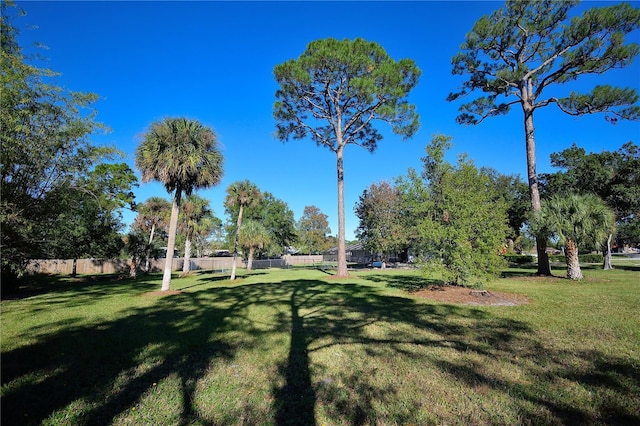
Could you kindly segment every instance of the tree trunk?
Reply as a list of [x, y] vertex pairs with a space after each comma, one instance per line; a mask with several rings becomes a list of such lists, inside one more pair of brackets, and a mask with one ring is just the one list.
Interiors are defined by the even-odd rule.
[[181, 188], [177, 187], [172, 205], [172, 209], [170, 221], [168, 240], [165, 265], [161, 290], [167, 292], [170, 288], [172, 269], [173, 258], [177, 228], [179, 210], [181, 198]]
[[150, 233], [150, 236], [147, 249], [146, 251], [145, 272], [148, 273], [150, 269], [150, 261], [149, 256], [150, 258], [150, 252], [152, 245], [154, 235], [155, 227], [155, 223], [153, 223], [152, 226]]
[[77, 275], [77, 258], [74, 257], [72, 263], [72, 271], [71, 276], [75, 278]]
[[336, 152], [337, 156], [337, 170], [338, 192], [338, 243], [337, 266], [337, 270], [336, 277], [343, 278], [348, 277], [348, 274], [346, 258], [345, 237], [344, 199], [344, 170], [343, 159], [344, 147], [340, 147]]
[[583, 275], [580, 267], [578, 253], [578, 248], [576, 242], [572, 240], [567, 240], [565, 248], [565, 255], [567, 267], [567, 278], [574, 280], [579, 280], [583, 279]]
[[183, 276], [188, 275], [190, 271], [190, 267], [191, 245], [191, 238], [188, 234], [185, 240], [184, 253], [184, 259], [182, 273]]
[[230, 280], [235, 280], [236, 276], [237, 261], [239, 241], [240, 227], [241, 227], [243, 211], [243, 206], [241, 203], [240, 206], [237, 221], [237, 226], [236, 230], [234, 247], [233, 260], [232, 269], [231, 273]]
[[137, 278], [137, 261], [136, 256], [132, 256], [130, 260], [130, 278], [134, 278], [133, 279]]
[[252, 265], [255, 249], [253, 246], [249, 248], [248, 258], [247, 265], [247, 270], [252, 270]]
[[603, 245], [603, 269], [606, 270], [613, 270], [612, 261], [611, 246], [612, 234], [609, 234], [605, 245]]
[[[524, 123], [526, 146], [527, 171], [532, 210], [536, 214], [541, 211], [541, 205], [536, 167], [536, 159], [535, 144], [533, 115], [534, 109], [532, 105], [531, 92], [530, 87], [523, 87], [521, 91], [523, 100]], [[537, 275], [551, 276], [551, 273], [548, 256], [546, 251], [547, 241], [546, 235], [536, 235], [536, 245], [538, 261]]]

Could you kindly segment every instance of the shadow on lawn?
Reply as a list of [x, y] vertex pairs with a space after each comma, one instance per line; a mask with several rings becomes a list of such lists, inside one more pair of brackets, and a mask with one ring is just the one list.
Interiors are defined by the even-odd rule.
[[[209, 339], [221, 327], [227, 315], [226, 310], [217, 310], [201, 305], [197, 297], [180, 295], [168, 298], [161, 298], [155, 307], [137, 309], [117, 320], [82, 326], [69, 325], [61, 331], [40, 339], [37, 343], [2, 354], [2, 380], [3, 386], [13, 381], [24, 382], [2, 392], [2, 424], [39, 424], [57, 410], [64, 408], [75, 401], [85, 400], [91, 408], [74, 419], [65, 419], [72, 424], [109, 424], [119, 414], [133, 406], [143, 394], [169, 375], [177, 373], [183, 384], [183, 392], [191, 391], [186, 384], [193, 383], [215, 358], [227, 358], [233, 356], [233, 348], [226, 342]], [[192, 418], [191, 406], [186, 403], [182, 406], [183, 418]], [[42, 374], [45, 378], [41, 380], [30, 380], [31, 374]], [[185, 318], [189, 318], [189, 328], [179, 325]], [[152, 353], [143, 355], [151, 348]]]
[[623, 270], [640, 272], [640, 266], [632, 265], [628, 265], [616, 264], [614, 267], [614, 269], [618, 269]]
[[[382, 352], [399, 356], [414, 356], [405, 347], [419, 348], [426, 362], [433, 362], [428, 348], [437, 348], [492, 357], [503, 357], [543, 364], [563, 355], [551, 352], [541, 343], [532, 339], [533, 332], [525, 323], [508, 319], [479, 309], [449, 305], [424, 305], [407, 298], [384, 295], [369, 287], [353, 284], [301, 279], [274, 283], [205, 288], [158, 299], [153, 306], [137, 308], [117, 319], [88, 325], [60, 324], [61, 331], [41, 338], [34, 343], [2, 354], [2, 424], [39, 424], [47, 418], [79, 401], [87, 402], [87, 408], [76, 410], [77, 418], [64, 420], [74, 424], [110, 424], [121, 414], [128, 413], [157, 384], [170, 377], [177, 377], [180, 383], [177, 419], [166, 419], [171, 424], [217, 424], [214, 420], [202, 417], [194, 402], [197, 382], [217, 360], [232, 360], [240, 346], [245, 350], [257, 346], [268, 335], [286, 333], [290, 335], [289, 355], [276, 366], [283, 383], [272, 387], [272, 414], [276, 425], [316, 425], [316, 406], [320, 401], [335, 421], [353, 425], [384, 423], [376, 408], [395, 398], [399, 389], [389, 384], [381, 385], [373, 376], [359, 372], [336, 373], [337, 377], [319, 378], [314, 372], [323, 370], [323, 365], [312, 364], [312, 354], [343, 346], [364, 348], [374, 366], [376, 356]], [[474, 387], [480, 383], [510, 395], [517, 393], [523, 396], [521, 417], [524, 423], [537, 423], [537, 413], [526, 411], [531, 405], [544, 407], [554, 413], [559, 423], [574, 418], [589, 423], [595, 421], [589, 414], [558, 403], [549, 395], [541, 394], [534, 384], [523, 385], [502, 377], [488, 377], [480, 366], [459, 365], [449, 359], [436, 362], [439, 369]], [[603, 387], [611, 394], [639, 391], [638, 368], [627, 361], [592, 352], [582, 356], [590, 368], [570, 367], [560, 361], [554, 374], [581, 385]], [[277, 308], [279, 312], [269, 324], [253, 322], [247, 311], [257, 307]], [[610, 407], [612, 420], [640, 421], [640, 417], [612, 401]], [[418, 401], [405, 401], [405, 413], [388, 420], [399, 424], [411, 421], [413, 413], [421, 409]], [[372, 336], [366, 328], [379, 323], [398, 325], [392, 335]], [[225, 418], [239, 420], [244, 415], [230, 406]], [[415, 330], [428, 330], [431, 337], [416, 336]], [[222, 337], [229, 331], [242, 337], [238, 340]], [[406, 278], [399, 276], [396, 285], [410, 285]], [[254, 423], [270, 423], [269, 418], [257, 418]]]
[[370, 275], [363, 275], [362, 278], [374, 282], [384, 282], [389, 287], [397, 288], [406, 291], [416, 291], [434, 286], [444, 286], [444, 281], [408, 274], [405, 275], [401, 274], [372, 274]]
[[74, 293], [91, 294], [97, 296], [104, 294], [111, 293], [113, 289], [124, 288], [128, 289], [130, 285], [131, 281], [119, 274], [87, 275], [82, 275], [75, 277], [70, 277], [66, 275], [46, 274], [28, 275], [22, 279], [19, 288], [10, 293], [2, 294], [2, 300], [20, 300], [44, 294], [59, 294], [63, 295]]

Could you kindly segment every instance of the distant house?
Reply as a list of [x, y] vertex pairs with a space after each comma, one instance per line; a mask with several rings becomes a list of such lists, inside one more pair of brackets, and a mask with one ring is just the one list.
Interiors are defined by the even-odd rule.
[[[366, 264], [372, 261], [373, 256], [371, 252], [365, 249], [361, 243], [356, 243], [354, 244], [349, 244], [345, 246], [346, 261], [350, 263]], [[337, 262], [338, 247], [333, 247], [323, 253], [323, 261], [332, 262]]]
[[[166, 258], [167, 251], [167, 247], [161, 247], [160, 250], [159, 258]], [[174, 249], [174, 258], [178, 258], [179, 256], [179, 254], [178, 249]]]

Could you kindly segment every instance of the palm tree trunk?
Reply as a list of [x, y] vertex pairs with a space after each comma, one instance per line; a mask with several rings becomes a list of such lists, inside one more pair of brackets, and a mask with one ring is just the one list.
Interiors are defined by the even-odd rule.
[[179, 186], [176, 190], [172, 205], [172, 209], [170, 221], [168, 240], [165, 265], [161, 290], [167, 292], [170, 288], [172, 269], [173, 257], [177, 228], [179, 210], [181, 198], [181, 189]]
[[149, 241], [147, 251], [146, 249], [146, 253], [145, 272], [148, 273], [150, 268], [150, 258], [149, 260], [151, 247], [153, 240], [155, 228], [155, 223], [153, 223], [151, 228]]
[[612, 261], [611, 246], [612, 234], [609, 234], [605, 245], [603, 245], [603, 269], [606, 270], [613, 270]]
[[237, 225], [235, 237], [234, 250], [232, 269], [230, 280], [235, 280], [236, 276], [237, 261], [239, 241], [240, 229], [242, 221], [243, 210], [243, 206], [241, 203], [240, 206], [237, 221]]
[[[536, 167], [536, 160], [534, 130], [533, 113], [534, 109], [530, 103], [530, 87], [522, 87], [523, 101], [524, 122], [526, 145], [527, 171], [532, 210], [536, 215], [541, 209], [541, 205]], [[538, 261], [537, 275], [551, 276], [550, 266], [546, 247], [547, 243], [546, 236], [540, 235], [536, 235], [536, 246]]]
[[134, 278], [133, 279], [137, 278], [137, 259], [135, 255], [131, 257], [130, 262], [130, 278]]
[[252, 270], [252, 265], [255, 249], [253, 246], [249, 248], [248, 258], [247, 265], [247, 270]]
[[567, 268], [567, 278], [574, 280], [579, 280], [583, 279], [583, 275], [581, 271], [578, 254], [578, 248], [576, 242], [572, 240], [567, 240], [565, 248], [565, 253]]
[[344, 147], [340, 147], [336, 152], [337, 156], [338, 205], [338, 243], [337, 266], [337, 270], [336, 277], [343, 278], [348, 277], [348, 272], [346, 259], [345, 236], [344, 202], [344, 170], [343, 159]]
[[184, 252], [184, 259], [182, 273], [183, 276], [187, 275], [190, 271], [190, 264], [191, 248], [192, 244], [191, 242], [191, 238], [188, 234], [185, 241]]

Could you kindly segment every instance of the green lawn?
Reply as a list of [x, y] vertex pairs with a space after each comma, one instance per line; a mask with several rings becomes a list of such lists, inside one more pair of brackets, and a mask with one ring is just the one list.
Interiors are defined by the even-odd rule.
[[484, 307], [443, 304], [416, 298], [403, 290], [431, 281], [411, 271], [359, 271], [346, 281], [335, 281], [325, 272], [313, 270], [272, 270], [249, 273], [232, 283], [220, 274], [199, 273], [171, 282], [182, 294], [149, 297], [143, 294], [160, 288], [161, 275], [132, 280], [46, 278], [34, 281], [28, 297], [1, 302], [2, 385], [2, 424], [233, 425], [275, 425], [582, 424], [640, 424], [640, 262], [621, 261], [613, 272], [586, 267], [584, 282], [532, 277], [532, 269], [505, 270], [505, 277], [486, 286], [490, 290], [527, 294], [529, 305]]

